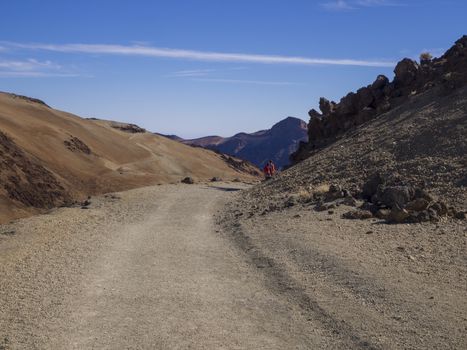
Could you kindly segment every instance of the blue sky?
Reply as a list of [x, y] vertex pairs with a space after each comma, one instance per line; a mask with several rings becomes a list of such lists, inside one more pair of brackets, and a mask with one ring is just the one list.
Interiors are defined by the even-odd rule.
[[391, 77], [394, 63], [404, 57], [417, 57], [424, 50], [439, 55], [467, 32], [467, 1], [369, 0], [308, 1], [304, 0], [136, 0], [129, 1], [99, 0], [24, 0], [2, 2], [0, 16], [0, 90], [41, 98], [54, 107], [84, 116], [133, 122], [153, 131], [191, 137], [218, 134], [225, 136], [241, 131], [253, 131], [266, 128], [287, 116], [296, 116], [308, 121], [307, 111], [316, 106], [320, 96], [336, 100], [348, 92], [372, 82], [379, 73]]

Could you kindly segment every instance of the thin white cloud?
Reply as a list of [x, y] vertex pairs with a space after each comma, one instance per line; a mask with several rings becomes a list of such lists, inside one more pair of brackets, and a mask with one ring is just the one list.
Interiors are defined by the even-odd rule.
[[196, 69], [192, 70], [183, 70], [171, 73], [168, 77], [197, 77], [206, 76], [215, 71], [217, 71], [213, 69]]
[[0, 69], [0, 77], [4, 77], [6, 78], [10, 77], [21, 78], [37, 78], [58, 77], [63, 78], [78, 77], [82, 77], [81, 75], [69, 73], [49, 73], [45, 72], [23, 71], [1, 71]]
[[232, 68], [216, 69], [211, 69], [213, 68], [205, 69], [200, 69], [182, 70], [174, 72], [166, 76], [169, 77], [204, 77], [212, 75], [214, 73], [222, 73], [234, 71], [244, 70], [246, 68], [244, 67], [230, 67]]
[[305, 85], [302, 83], [283, 81], [266, 81], [252, 80], [230, 79], [205, 78], [199, 78], [197, 79], [193, 79], [194, 81], [207, 82], [227, 83], [238, 84], [248, 84], [261, 85], [280, 86], [301, 85]]
[[332, 11], [346, 11], [355, 9], [356, 8], [352, 6], [346, 1], [342, 0], [338, 0], [336, 1], [331, 1], [324, 3], [321, 4], [322, 7], [327, 10]]
[[402, 3], [386, 0], [336, 0], [334, 1], [330, 1], [322, 3], [321, 6], [325, 9], [329, 11], [346, 11], [355, 10], [360, 8], [379, 7], [383, 7], [406, 6]]
[[43, 61], [43, 62], [33, 59], [21, 60], [23, 61], [17, 60], [0, 60], [0, 68], [15, 71], [34, 71], [40, 69], [52, 69], [57, 70], [62, 68], [58, 65], [50, 61]]
[[251, 54], [245, 53], [225, 53], [205, 51], [187, 50], [134, 45], [129, 46], [121, 45], [95, 44], [66, 44], [62, 45], [44, 44], [27, 44], [9, 43], [9, 45], [16, 48], [32, 50], [42, 50], [66, 53], [77, 53], [109, 55], [117, 55], [140, 56], [162, 58], [169, 58], [202, 61], [247, 63], [270, 64], [314, 65], [329, 65], [352, 66], [377, 67], [393, 67], [395, 63], [386, 61], [374, 60], [338, 59], [315, 58], [292, 56]]
[[62, 66], [51, 61], [40, 61], [35, 59], [17, 60], [6, 60], [0, 58], [0, 77], [76, 77], [79, 75], [64, 70]]
[[385, 0], [358, 0], [357, 2], [356, 0], [356, 5], [364, 7], [382, 7], [380, 6], [386, 7], [391, 6], [389, 7], [397, 6], [395, 7], [405, 6], [405, 4], [397, 2]]

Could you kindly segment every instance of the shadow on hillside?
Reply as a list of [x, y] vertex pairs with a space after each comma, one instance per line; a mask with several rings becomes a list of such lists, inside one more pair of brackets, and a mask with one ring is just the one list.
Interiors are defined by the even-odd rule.
[[229, 187], [224, 187], [210, 186], [209, 188], [226, 192], [233, 192], [240, 191], [243, 189], [239, 188]]

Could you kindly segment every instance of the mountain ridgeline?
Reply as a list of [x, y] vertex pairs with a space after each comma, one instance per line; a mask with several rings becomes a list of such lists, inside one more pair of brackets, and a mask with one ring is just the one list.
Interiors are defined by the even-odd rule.
[[264, 166], [268, 160], [273, 160], [278, 168], [282, 168], [290, 163], [290, 155], [297, 150], [299, 143], [307, 140], [307, 124], [302, 120], [297, 118], [289, 117], [273, 125], [271, 129], [259, 131], [254, 133], [239, 133], [231, 137], [224, 138], [219, 136], [211, 136], [188, 140], [182, 140], [183, 143], [206, 148], [247, 160], [260, 167]]

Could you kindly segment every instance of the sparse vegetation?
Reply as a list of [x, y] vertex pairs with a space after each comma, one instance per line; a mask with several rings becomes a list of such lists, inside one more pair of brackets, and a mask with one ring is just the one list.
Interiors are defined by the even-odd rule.
[[424, 52], [420, 54], [420, 61], [421, 63], [426, 62], [428, 62], [432, 60], [433, 58], [432, 54], [428, 52]]

